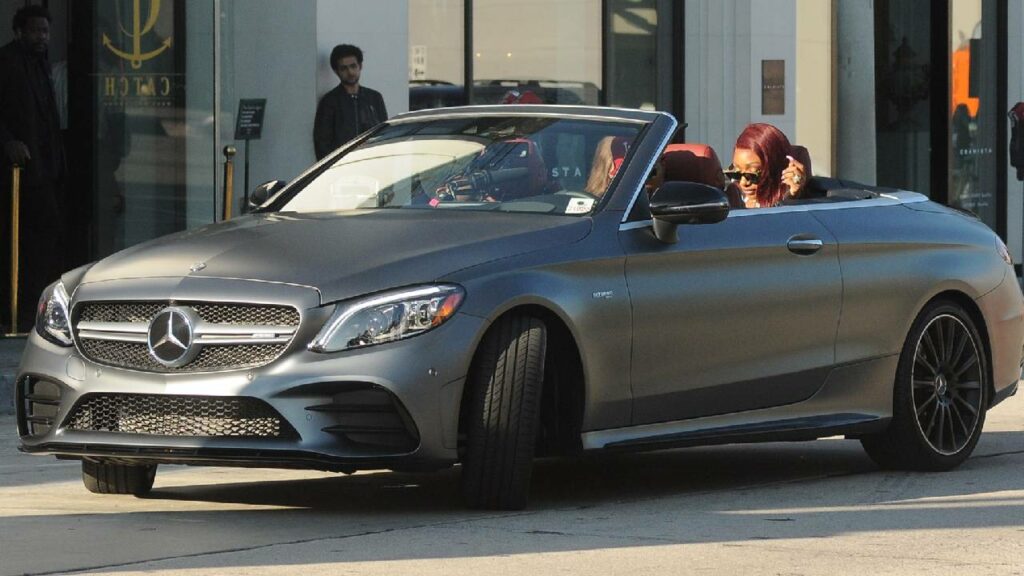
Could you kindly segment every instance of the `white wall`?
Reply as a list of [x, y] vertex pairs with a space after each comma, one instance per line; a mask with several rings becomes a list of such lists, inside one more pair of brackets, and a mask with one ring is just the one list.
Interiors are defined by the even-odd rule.
[[[286, 10], [278, 0], [222, 0], [221, 43], [219, 143], [217, 154], [223, 144], [235, 144], [239, 150], [235, 160], [235, 186], [236, 206], [240, 206], [244, 191], [244, 142], [233, 140], [239, 99], [266, 98], [267, 102], [261, 139], [251, 141], [250, 189], [265, 181], [273, 179], [291, 180], [313, 162], [312, 129], [316, 103], [317, 53], [317, 0], [288, 0]], [[223, 177], [218, 169], [218, 183]]]
[[[750, 31], [751, 40], [749, 85], [752, 92], [750, 103], [750, 121], [769, 123], [783, 131], [792, 143], [797, 143], [796, 118], [797, 55], [796, 51], [797, 13], [795, 0], [758, 0], [751, 2], [750, 11], [751, 26]], [[762, 115], [761, 87], [762, 81], [762, 60], [785, 60], [785, 115]]]
[[[685, 68], [686, 72], [685, 101], [686, 141], [706, 143], [715, 149], [724, 165], [728, 165], [732, 156], [732, 148], [739, 133], [750, 122], [754, 97], [749, 85], [751, 74], [751, 0], [691, 0], [685, 3]], [[760, 107], [759, 91], [756, 106]]]
[[[797, 0], [692, 0], [685, 3], [685, 63], [687, 80], [685, 84], [685, 119], [688, 124], [686, 141], [707, 143], [715, 149], [724, 165], [728, 165], [736, 138], [748, 123], [765, 122], [780, 128], [794, 144], [802, 144], [797, 128], [797, 92], [799, 68], [797, 58]], [[780, 115], [762, 115], [762, 60], [783, 60], [785, 64], [785, 113]], [[822, 158], [823, 166], [828, 166], [829, 150], [811, 151]], [[807, 119], [812, 131], [821, 118], [814, 116]], [[819, 145], [816, 139], [809, 147]], [[808, 41], [821, 41], [818, 37]]]
[[797, 34], [795, 50], [799, 55], [796, 61], [795, 85], [796, 143], [807, 148], [811, 157], [813, 174], [830, 177], [833, 173], [833, 69], [833, 3], [820, 0], [797, 0]]
[[836, 176], [868, 184], [875, 184], [877, 176], [876, 149], [876, 136], [874, 26], [873, 0], [845, 0], [836, 3], [837, 17], [837, 107], [842, 113], [838, 116], [836, 124]]

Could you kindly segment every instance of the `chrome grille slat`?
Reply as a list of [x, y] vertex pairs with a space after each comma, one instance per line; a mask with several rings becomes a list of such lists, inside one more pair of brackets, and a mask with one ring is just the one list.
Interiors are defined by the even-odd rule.
[[[207, 372], [253, 368], [269, 363], [282, 353], [296, 333], [300, 319], [299, 311], [289, 306], [244, 304], [169, 302], [87, 302], [79, 305], [75, 330], [80, 350], [89, 359], [105, 365], [151, 372], [172, 373]], [[203, 347], [195, 359], [181, 367], [170, 368], [156, 361], [149, 353], [147, 339], [150, 321], [170, 305], [191, 307], [200, 320], [194, 327], [195, 344]]]

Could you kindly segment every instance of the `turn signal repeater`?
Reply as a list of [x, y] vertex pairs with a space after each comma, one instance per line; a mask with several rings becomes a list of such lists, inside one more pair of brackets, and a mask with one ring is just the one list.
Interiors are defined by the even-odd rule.
[[440, 326], [454, 315], [463, 301], [465, 292], [459, 285], [443, 284], [396, 290], [337, 304], [334, 313], [317, 336], [308, 346], [309, 350], [322, 353], [335, 352], [381, 344], [418, 335]]

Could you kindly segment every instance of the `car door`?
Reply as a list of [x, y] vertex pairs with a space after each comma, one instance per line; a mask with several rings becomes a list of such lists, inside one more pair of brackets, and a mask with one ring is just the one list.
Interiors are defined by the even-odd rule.
[[634, 397], [633, 424], [664, 422], [782, 405], [806, 399], [821, 387], [835, 360], [834, 347], [843, 291], [836, 240], [810, 213], [794, 206], [766, 209], [733, 211], [722, 223], [678, 226], [678, 243], [666, 244], [655, 238], [649, 225], [622, 224], [619, 234], [626, 257], [626, 275], [633, 309], [631, 384]]

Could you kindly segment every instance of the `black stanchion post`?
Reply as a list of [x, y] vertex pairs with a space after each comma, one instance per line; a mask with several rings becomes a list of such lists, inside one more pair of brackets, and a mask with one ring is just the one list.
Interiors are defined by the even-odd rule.
[[233, 181], [234, 169], [233, 158], [237, 151], [234, 145], [228, 145], [223, 148], [223, 153], [225, 157], [224, 172], [224, 191], [223, 220], [229, 220], [232, 214], [233, 200]]

